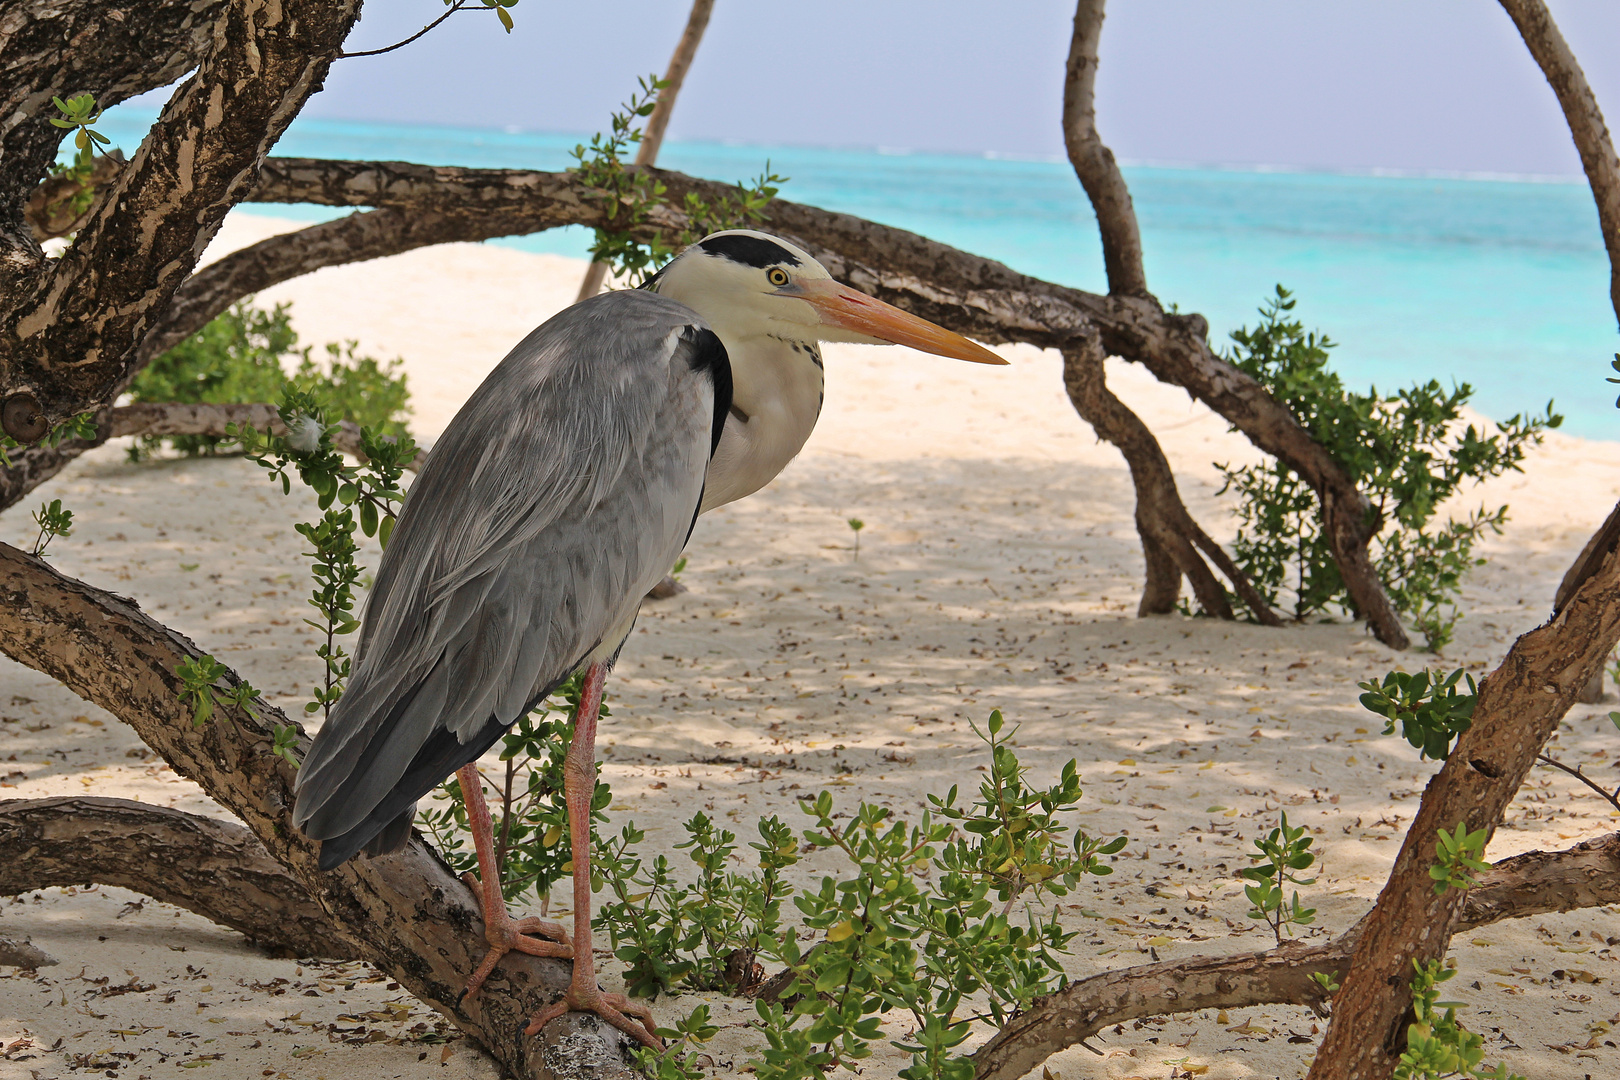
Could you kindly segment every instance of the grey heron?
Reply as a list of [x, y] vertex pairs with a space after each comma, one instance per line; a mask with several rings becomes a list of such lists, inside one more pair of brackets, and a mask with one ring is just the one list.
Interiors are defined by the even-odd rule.
[[[298, 776], [295, 821], [321, 846], [320, 867], [331, 869], [359, 853], [381, 855], [404, 846], [419, 799], [458, 772], [474, 836], [479, 872], [476, 888], [490, 949], [467, 983], [474, 994], [507, 950], [574, 958], [568, 994], [532, 1019], [530, 1033], [568, 1009], [591, 1011], [650, 1046], [660, 1045], [649, 1010], [597, 987], [591, 946], [590, 801], [594, 786], [594, 739], [604, 679], [632, 629], [642, 599], [676, 561], [700, 513], [758, 491], [799, 452], [815, 425], [823, 400], [822, 340], [900, 345], [990, 365], [1006, 361], [968, 339], [836, 282], [814, 258], [786, 241], [748, 229], [710, 234], [669, 262], [643, 289], [610, 292], [576, 304], [541, 325], [508, 354], [453, 419], [419, 474], [375, 574], [349, 686], [318, 734]], [[583, 694], [564, 769], [574, 893], [573, 928], [507, 915], [494, 862], [490, 820], [475, 763], [509, 727], [572, 674], [583, 671]]]

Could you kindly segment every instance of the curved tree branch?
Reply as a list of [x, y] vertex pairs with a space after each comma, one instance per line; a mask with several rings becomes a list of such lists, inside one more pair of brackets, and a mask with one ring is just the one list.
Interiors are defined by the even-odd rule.
[[1064, 82], [1063, 123], [1066, 152], [1097, 216], [1110, 295], [1150, 297], [1146, 281], [1139, 231], [1131, 196], [1111, 150], [1103, 143], [1096, 129], [1094, 90], [1101, 32], [1105, 14], [1105, 0], [1078, 0]]
[[[1012, 1021], [975, 1054], [976, 1080], [1017, 1080], [1052, 1055], [1115, 1024], [1142, 1017], [1215, 1008], [1234, 1008], [1281, 1003], [1319, 1007], [1329, 998], [1311, 974], [1344, 977], [1367, 922], [1366, 918], [1326, 944], [1289, 942], [1279, 948], [1224, 957], [1196, 957], [1128, 968], [1087, 978], [1039, 1001]], [[1457, 930], [1471, 930], [1504, 919], [1584, 909], [1620, 902], [1620, 833], [1612, 833], [1559, 852], [1534, 851], [1497, 862], [1466, 895]]]
[[14, 854], [0, 863], [0, 897], [53, 886], [100, 884], [125, 887], [239, 931], [279, 956], [353, 959], [361, 956], [354, 941], [310, 899], [308, 891], [269, 856], [253, 834], [240, 825], [122, 799], [57, 797], [44, 799], [0, 801], [0, 849]]
[[[318, 848], [291, 823], [293, 769], [270, 751], [277, 729], [290, 723], [278, 710], [256, 699], [245, 709], [223, 701], [210, 724], [194, 727], [176, 667], [203, 654], [190, 641], [146, 616], [134, 603], [60, 574], [43, 561], [0, 544], [0, 650], [117, 715], [181, 774], [197, 782], [215, 801], [242, 819], [273, 859], [287, 869], [334, 922], [355, 940], [357, 952], [477, 1039], [510, 1073], [523, 1078], [628, 1077], [632, 1074], [612, 1064], [626, 1047], [624, 1037], [588, 1016], [569, 1015], [530, 1039], [520, 1033], [531, 1014], [563, 993], [571, 972], [567, 962], [509, 954], [497, 968], [489, 987], [472, 1001], [459, 1000], [465, 981], [485, 952], [481, 921], [468, 889], [418, 836], [396, 855], [351, 862], [327, 874], [318, 869]], [[582, 1045], [594, 1049], [593, 1064], [583, 1073], [568, 1063]], [[241, 684], [230, 672], [217, 685], [226, 690]]]
[[1094, 333], [1077, 348], [1064, 349], [1064, 384], [1074, 408], [1101, 436], [1121, 450], [1130, 468], [1136, 491], [1136, 522], [1148, 568], [1147, 584], [1139, 608], [1139, 615], [1169, 614], [1178, 600], [1181, 576], [1185, 573], [1205, 614], [1229, 619], [1234, 617], [1225, 592], [1198, 553], [1200, 547], [1210, 554], [1256, 619], [1265, 625], [1279, 626], [1282, 622], [1248, 579], [1194, 521], [1181, 500], [1172, 471], [1159, 444], [1143, 421], [1107, 388], [1102, 346]]
[[1335, 1014], [1310, 1072], [1310, 1080], [1375, 1080], [1392, 1074], [1403, 1045], [1414, 961], [1431, 961], [1444, 954], [1465, 898], [1455, 888], [1436, 896], [1429, 871], [1435, 860], [1435, 835], [1462, 827], [1493, 833], [1540, 751], [1580, 692], [1620, 640], [1620, 543], [1610, 542], [1594, 551], [1594, 568], [1550, 621], [1518, 638], [1499, 667], [1481, 682], [1471, 723], [1425, 790], [1422, 802], [1355, 951], [1353, 967], [1336, 999]]
[[44, 256], [24, 220], [24, 203], [54, 160], [65, 132], [46, 120], [55, 113], [51, 98], [93, 92], [101, 109], [173, 82], [202, 62], [212, 44], [214, 23], [226, 5], [225, 0], [22, 0], [0, 7], [0, 103], [0, 275], [26, 274], [38, 269]]
[[1620, 320], [1620, 163], [1597, 100], [1580, 65], [1552, 17], [1543, 0], [1500, 0], [1558, 99], [1590, 185], [1598, 213], [1601, 230], [1611, 265], [1611, 303]]
[[[1245, 433], [1256, 446], [1283, 461], [1316, 490], [1323, 506], [1326, 533], [1357, 604], [1364, 612], [1387, 614], [1371, 621], [1381, 641], [1403, 648], [1407, 641], [1366, 550], [1381, 520], [1349, 476], [1264, 388], [1210, 349], [1203, 317], [1165, 312], [1150, 298], [1090, 294], [1016, 273], [1003, 265], [910, 233], [854, 217], [778, 199], [765, 208], [766, 226], [799, 241], [837, 277], [940, 324], [992, 343], [1019, 342], [1063, 350], [1094, 325], [1107, 352], [1140, 362], [1162, 381], [1181, 386]], [[182, 339], [244, 294], [320, 267], [378, 257], [451, 240], [479, 240], [571, 224], [610, 225], [595, 195], [570, 174], [426, 166], [404, 163], [271, 158], [248, 201], [375, 207], [374, 211], [275, 237], [202, 269], [181, 290], [174, 307], [140, 352], [148, 357]], [[689, 191], [712, 202], [732, 189], [727, 185], [653, 169], [668, 189], [670, 201], [649, 227], [675, 230], [686, 223], [678, 208]]]

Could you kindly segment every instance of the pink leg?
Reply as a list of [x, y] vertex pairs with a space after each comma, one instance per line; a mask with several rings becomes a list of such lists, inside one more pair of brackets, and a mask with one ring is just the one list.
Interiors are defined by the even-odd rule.
[[[469, 873], [462, 875], [478, 902], [490, 949], [470, 978], [463, 993], [464, 999], [475, 995], [501, 958], [509, 951], [515, 950], [533, 955], [567, 958], [572, 956], [565, 929], [559, 924], [531, 917], [514, 920], [507, 914], [495, 858], [492, 822], [482, 790], [482, 781], [475, 764], [469, 764], [457, 772], [474, 839], [481, 879]], [[552, 941], [535, 939], [531, 934], [540, 934], [556, 939]]]
[[603, 994], [595, 978], [591, 920], [592, 902], [590, 866], [591, 804], [595, 783], [594, 740], [607, 665], [593, 664], [586, 670], [576, 729], [564, 767], [566, 801], [569, 810], [573, 892], [573, 974], [569, 989], [561, 999], [536, 1014], [524, 1032], [532, 1036], [553, 1019], [571, 1010], [592, 1012], [653, 1049], [664, 1049], [649, 1008], [618, 994]]

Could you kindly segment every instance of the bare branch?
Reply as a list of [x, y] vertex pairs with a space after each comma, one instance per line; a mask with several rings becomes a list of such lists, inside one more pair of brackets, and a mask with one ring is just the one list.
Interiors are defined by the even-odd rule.
[[1600, 225], [1611, 266], [1611, 304], [1620, 320], [1620, 163], [1600, 108], [1578, 62], [1543, 0], [1500, 0], [1557, 97], [1577, 149], [1597, 207]]
[[1211, 555], [1255, 617], [1268, 626], [1282, 623], [1253, 585], [1191, 517], [1179, 495], [1172, 470], [1158, 442], [1144, 422], [1107, 388], [1101, 342], [1094, 331], [1079, 348], [1064, 349], [1064, 384], [1076, 411], [1105, 439], [1121, 450], [1130, 468], [1136, 491], [1136, 522], [1147, 562], [1148, 578], [1139, 608], [1139, 615], [1166, 614], [1173, 611], [1185, 573], [1203, 610], [1214, 617], [1234, 618], [1225, 592], [1196, 550], [1201, 547]]
[[[1213, 1008], [1235, 1008], [1277, 1003], [1320, 1006], [1328, 996], [1311, 975], [1315, 972], [1344, 979], [1367, 919], [1338, 937], [1318, 946], [1292, 941], [1278, 948], [1223, 957], [1197, 957], [1129, 968], [1083, 979], [1042, 1000], [1014, 1019], [975, 1054], [976, 1080], [1017, 1080], [1053, 1054], [1119, 1023], [1143, 1017]], [[1620, 832], [1555, 852], [1531, 852], [1496, 863], [1466, 895], [1457, 930], [1471, 930], [1503, 919], [1591, 908], [1620, 902]]]
[[[189, 640], [144, 615], [133, 602], [61, 575], [39, 559], [0, 544], [0, 650], [116, 714], [181, 774], [198, 782], [215, 801], [243, 820], [272, 858], [285, 867], [338, 926], [354, 937], [359, 954], [393, 977], [484, 1045], [510, 1073], [526, 1078], [574, 1077], [555, 1046], [571, 1040], [590, 1044], [598, 1055], [592, 1076], [629, 1079], [630, 1072], [612, 1067], [625, 1042], [614, 1030], [599, 1030], [594, 1017], [568, 1016], [532, 1039], [520, 1034], [530, 1015], [565, 991], [571, 973], [566, 962], [511, 954], [501, 961], [487, 990], [472, 1001], [458, 1001], [467, 978], [485, 952], [481, 922], [469, 890], [418, 836], [396, 855], [353, 861], [328, 874], [319, 871], [317, 847], [291, 823], [293, 770], [270, 750], [277, 728], [290, 722], [277, 710], [257, 699], [244, 709], [224, 702], [210, 724], [194, 728], [175, 667], [202, 654]], [[232, 672], [218, 683], [226, 690], [241, 683]]]
[[356, 52], [338, 52], [336, 59], [356, 58], [382, 55], [404, 47], [423, 37], [456, 13], [467, 8], [471, 0], [455, 0], [451, 7], [416, 33], [407, 38], [388, 46], [378, 49]]
[[1102, 141], [1096, 129], [1094, 89], [1106, 0], [1078, 0], [1073, 23], [1073, 34], [1065, 72], [1063, 111], [1064, 138], [1068, 157], [1095, 210], [1099, 227], [1110, 294], [1125, 296], [1149, 296], [1138, 227], [1131, 196], [1111, 150]]
[[122, 887], [183, 908], [238, 931], [280, 956], [352, 959], [360, 955], [353, 940], [311, 900], [306, 889], [270, 858], [253, 834], [240, 825], [122, 799], [60, 798], [0, 801], [0, 849], [20, 855], [0, 863], [0, 897], [53, 886], [101, 884]]

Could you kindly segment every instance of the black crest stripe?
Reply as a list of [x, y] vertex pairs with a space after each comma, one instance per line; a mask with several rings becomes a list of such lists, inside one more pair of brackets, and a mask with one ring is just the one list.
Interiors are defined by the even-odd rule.
[[761, 268], [779, 264], [793, 266], [799, 266], [801, 261], [796, 255], [778, 243], [762, 237], [742, 234], [723, 234], [705, 239], [698, 246], [705, 252], [744, 265]]

